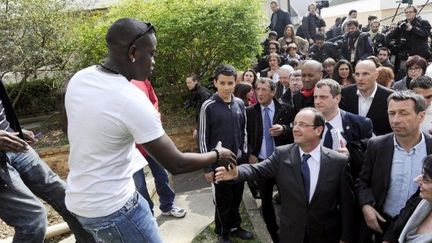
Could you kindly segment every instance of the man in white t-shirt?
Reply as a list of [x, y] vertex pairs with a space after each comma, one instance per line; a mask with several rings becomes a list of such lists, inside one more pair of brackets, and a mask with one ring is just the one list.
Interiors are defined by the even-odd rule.
[[108, 51], [108, 59], [102, 64], [84, 69], [75, 74], [69, 82], [65, 97], [65, 104], [68, 124], [67, 129], [70, 146], [69, 166], [70, 170], [67, 181], [66, 200], [66, 207], [76, 215], [78, 219], [97, 241], [104, 241], [114, 242], [120, 239], [124, 242], [161, 242], [156, 222], [150, 211], [148, 204], [136, 191], [132, 175], [144, 166], [145, 161], [133, 144], [142, 144], [146, 151], [174, 175], [206, 167], [217, 161], [221, 164], [235, 163], [235, 157], [229, 150], [222, 148], [220, 144], [210, 152], [205, 154], [181, 153], [163, 130], [158, 113], [144, 93], [128, 80], [145, 80], [149, 77], [154, 66], [154, 56], [156, 45], [155, 29], [151, 24], [132, 19], [124, 18], [116, 21], [109, 29], [106, 36]]

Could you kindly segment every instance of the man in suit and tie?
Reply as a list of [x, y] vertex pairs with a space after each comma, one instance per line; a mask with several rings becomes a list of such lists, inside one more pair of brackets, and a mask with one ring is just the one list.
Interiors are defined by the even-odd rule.
[[347, 156], [321, 146], [320, 142], [325, 122], [324, 118], [320, 112], [313, 108], [303, 108], [295, 117], [293, 124], [294, 144], [279, 146], [270, 157], [257, 164], [246, 164], [235, 167], [228, 171], [223, 167], [218, 167], [215, 177], [217, 181], [234, 179], [243, 180], [262, 178], [275, 178], [281, 194], [282, 200], [280, 215], [280, 241], [296, 243], [325, 243], [347, 242], [351, 240], [352, 232], [352, 223], [354, 207], [354, 197], [351, 186], [351, 178], [347, 169]]
[[[249, 160], [249, 164], [255, 164], [269, 157], [274, 152], [275, 146], [285, 145], [293, 142], [292, 132], [290, 126], [294, 119], [294, 114], [292, 108], [285, 104], [281, 104], [274, 98], [276, 85], [273, 81], [267, 78], [261, 78], [256, 85], [256, 91], [258, 102], [256, 105], [247, 108], [247, 125]], [[278, 229], [272, 199], [275, 182], [273, 177], [268, 179], [257, 179], [260, 192], [262, 205], [262, 214], [268, 230], [273, 242], [279, 242]]]
[[[341, 87], [337, 82], [331, 79], [325, 79], [318, 82], [315, 87], [314, 96], [315, 108], [322, 113], [326, 121], [321, 144], [326, 147], [340, 152], [344, 152], [348, 151], [350, 155], [350, 161], [349, 159], [352, 177], [356, 179], [360, 171], [363, 159], [363, 155], [367, 141], [372, 135], [372, 123], [370, 119], [366, 117], [364, 117], [347, 112], [339, 108], [339, 104], [341, 99]], [[339, 141], [335, 142], [331, 132], [341, 135]]]
[[375, 135], [382, 135], [392, 132], [387, 115], [387, 99], [393, 91], [378, 84], [376, 81], [378, 74], [377, 68], [373, 62], [369, 60], [365, 60], [358, 63], [355, 68], [355, 78], [356, 84], [350, 85], [342, 89], [342, 100], [340, 106], [341, 109], [361, 116], [371, 118], [373, 125], [373, 131]]
[[[422, 173], [422, 162], [427, 154], [432, 153], [432, 137], [421, 132], [420, 125], [424, 119], [426, 107], [426, 102], [422, 96], [417, 94], [410, 90], [394, 92], [388, 99], [388, 116], [393, 133], [388, 134], [370, 139], [368, 143], [364, 161], [360, 174], [355, 186], [356, 193], [359, 204], [362, 209], [364, 219], [361, 229], [361, 242], [371, 242], [371, 235], [375, 233], [375, 239], [377, 243], [383, 241], [383, 233], [386, 233], [387, 228], [396, 218], [408, 199], [415, 193], [418, 187], [414, 180], [417, 175]], [[384, 240], [386, 240], [386, 235], [384, 234]]]

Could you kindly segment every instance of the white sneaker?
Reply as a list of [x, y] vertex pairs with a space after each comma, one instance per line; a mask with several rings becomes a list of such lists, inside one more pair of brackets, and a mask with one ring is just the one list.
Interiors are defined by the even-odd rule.
[[162, 215], [167, 216], [172, 216], [176, 218], [180, 218], [185, 217], [186, 214], [186, 210], [175, 206], [173, 206], [170, 211], [165, 212], [161, 212]]

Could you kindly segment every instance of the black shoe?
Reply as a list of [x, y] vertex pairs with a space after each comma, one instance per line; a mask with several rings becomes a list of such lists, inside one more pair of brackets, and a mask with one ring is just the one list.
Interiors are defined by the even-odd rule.
[[219, 235], [217, 237], [218, 239], [218, 243], [232, 243], [231, 240], [230, 240], [228, 235]]
[[254, 238], [253, 234], [250, 232], [245, 230], [240, 227], [239, 227], [234, 230], [229, 234], [235, 237], [239, 238], [243, 240], [250, 240]]

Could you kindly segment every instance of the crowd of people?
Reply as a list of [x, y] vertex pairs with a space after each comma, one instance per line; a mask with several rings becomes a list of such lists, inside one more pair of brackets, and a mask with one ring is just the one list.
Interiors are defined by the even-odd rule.
[[[262, 203], [262, 215], [273, 242], [315, 243], [322, 242], [432, 242], [432, 86], [429, 43], [430, 24], [417, 15], [417, 7], [410, 5], [404, 9], [406, 18], [384, 34], [379, 30], [380, 22], [372, 15], [363, 29], [356, 20], [357, 11], [351, 10], [346, 19], [338, 18], [328, 32], [315, 4], [309, 5], [307, 14], [296, 33], [287, 11], [280, 8], [277, 1], [271, 1], [272, 15], [268, 37], [263, 43], [264, 53], [250, 69], [238, 72], [232, 65], [220, 64], [211, 78], [215, 93], [200, 84], [198, 75], [189, 74], [185, 82], [192, 95], [184, 107], [196, 109], [194, 137], [201, 153], [181, 153], [165, 133], [157, 110], [158, 101], [149, 79], [155, 64], [154, 55], [157, 47], [156, 30], [151, 24], [128, 18], [118, 19], [108, 30], [106, 36], [108, 55], [104, 62], [81, 70], [72, 77], [66, 87], [64, 127], [70, 143], [69, 176], [64, 183], [37, 155], [30, 145], [36, 141], [33, 133], [21, 128], [4, 87], [0, 86], [0, 218], [15, 228], [14, 242], [42, 242], [46, 228], [46, 211], [37, 196], [52, 205], [68, 223], [78, 242], [162, 242], [153, 213], [153, 203], [148, 195], [142, 169], [147, 162], [155, 175], [162, 214], [184, 218], [186, 211], [174, 205], [174, 193], [168, 184], [167, 171], [175, 175], [203, 168], [205, 178], [212, 185], [215, 207], [215, 232], [219, 242], [231, 242], [231, 236], [250, 241], [256, 236], [243, 228], [239, 210], [245, 180]], [[278, 218], [273, 206], [274, 187], [278, 190], [281, 207]]]

